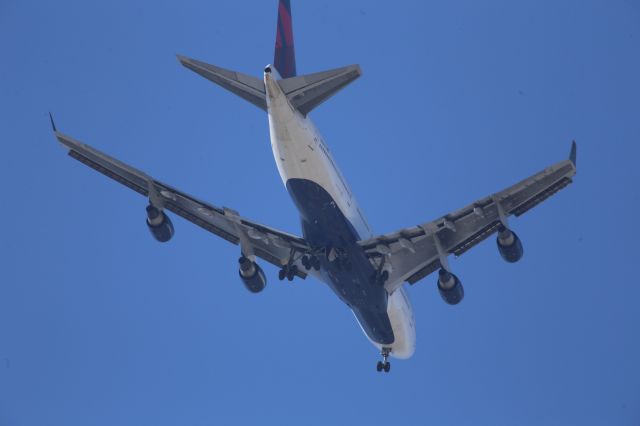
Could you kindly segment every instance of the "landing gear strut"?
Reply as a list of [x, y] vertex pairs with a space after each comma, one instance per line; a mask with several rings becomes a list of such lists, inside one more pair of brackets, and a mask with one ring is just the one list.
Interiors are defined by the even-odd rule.
[[383, 361], [378, 361], [376, 368], [378, 372], [380, 372], [384, 370], [385, 374], [389, 372], [391, 366], [389, 361], [388, 360], [389, 355], [391, 351], [391, 348], [386, 347], [382, 347], [381, 354], [383, 358]]
[[384, 286], [386, 282], [389, 278], [390, 274], [389, 270], [385, 268], [385, 262], [386, 258], [382, 257], [378, 267], [373, 273], [370, 278], [370, 283], [373, 285]]

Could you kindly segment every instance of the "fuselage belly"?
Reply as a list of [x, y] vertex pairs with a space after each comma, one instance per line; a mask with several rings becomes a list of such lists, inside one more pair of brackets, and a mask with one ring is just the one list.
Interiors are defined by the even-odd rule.
[[400, 358], [409, 358], [415, 350], [415, 326], [412, 309], [405, 290], [401, 287], [389, 296], [384, 286], [371, 279], [377, 272], [356, 241], [372, 237], [372, 232], [343, 176], [338, 169], [328, 148], [310, 118], [302, 115], [291, 106], [277, 83], [278, 77], [276, 71], [265, 72], [264, 82], [266, 88], [271, 145], [280, 176], [300, 213], [304, 237], [313, 248], [325, 254], [319, 257], [321, 264], [320, 277], [353, 312], [367, 337], [378, 348], [390, 348], [393, 356]]

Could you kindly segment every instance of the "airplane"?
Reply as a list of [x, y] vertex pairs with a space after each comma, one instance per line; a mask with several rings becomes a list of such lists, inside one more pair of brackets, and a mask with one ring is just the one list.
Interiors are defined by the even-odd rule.
[[415, 318], [405, 283], [413, 285], [437, 270], [436, 287], [445, 303], [455, 306], [464, 298], [464, 289], [461, 281], [453, 272], [448, 259], [451, 254], [458, 257], [493, 234], [497, 234], [497, 249], [504, 261], [513, 263], [521, 259], [524, 252], [521, 240], [509, 225], [508, 217], [522, 215], [571, 183], [576, 171], [576, 142], [572, 142], [569, 159], [556, 163], [510, 187], [480, 199], [460, 209], [433, 220], [383, 235], [374, 234], [321, 134], [311, 120], [310, 112], [361, 75], [361, 68], [357, 65], [297, 76], [290, 0], [279, 0], [274, 61], [265, 67], [260, 79], [183, 56], [176, 55], [181, 64], [265, 111], [268, 117], [271, 145], [279, 174], [301, 217], [302, 237], [252, 221], [230, 208], [216, 206], [185, 193], [58, 131], [51, 115], [50, 120], [56, 137], [71, 157], [148, 198], [146, 224], [156, 241], [168, 242], [174, 234], [174, 226], [167, 212], [171, 212], [240, 247], [239, 278], [252, 294], [265, 290], [267, 279], [258, 259], [277, 266], [280, 280], [314, 278], [328, 285], [338, 298], [350, 308], [366, 336], [381, 354], [376, 371], [390, 372], [389, 358], [406, 359], [414, 355], [416, 344]]

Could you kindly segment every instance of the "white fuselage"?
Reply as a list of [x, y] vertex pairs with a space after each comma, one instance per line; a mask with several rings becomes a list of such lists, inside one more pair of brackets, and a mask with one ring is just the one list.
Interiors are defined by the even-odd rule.
[[[285, 186], [290, 179], [304, 179], [314, 182], [328, 192], [345, 218], [349, 221], [361, 239], [373, 237], [372, 231], [359, 208], [354, 196], [317, 129], [309, 117], [305, 117], [292, 107], [277, 82], [279, 78], [277, 71], [265, 72], [264, 81], [266, 90], [271, 144], [278, 170]], [[412, 307], [404, 288], [400, 287], [388, 296], [387, 311], [393, 330], [395, 339], [392, 345], [383, 345], [391, 348], [391, 355], [400, 358], [408, 358], [415, 352], [415, 325]], [[381, 350], [382, 345], [371, 341]]]

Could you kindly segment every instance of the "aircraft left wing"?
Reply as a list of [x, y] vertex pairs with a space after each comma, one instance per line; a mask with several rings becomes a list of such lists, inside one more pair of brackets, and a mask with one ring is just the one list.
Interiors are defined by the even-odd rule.
[[388, 263], [389, 278], [385, 281], [385, 286], [390, 293], [406, 282], [413, 284], [440, 268], [447, 263], [446, 257], [451, 254], [459, 256], [505, 226], [507, 217], [511, 215], [520, 216], [571, 183], [576, 171], [576, 146], [573, 142], [569, 159], [555, 164], [528, 178], [504, 190], [479, 200], [459, 210], [450, 213], [433, 221], [359, 242], [374, 266], [382, 270], [384, 263]]
[[288, 264], [298, 266], [297, 276], [305, 279], [307, 275], [300, 261], [301, 256], [311, 251], [305, 240], [297, 236], [262, 225], [240, 216], [235, 210], [217, 207], [182, 192], [149, 176], [143, 172], [130, 166], [64, 134], [57, 131], [54, 124], [55, 137], [68, 151], [68, 155], [114, 180], [151, 199], [154, 205], [158, 205], [174, 213], [233, 244], [240, 244], [246, 255], [253, 254], [278, 267], [282, 267]]

